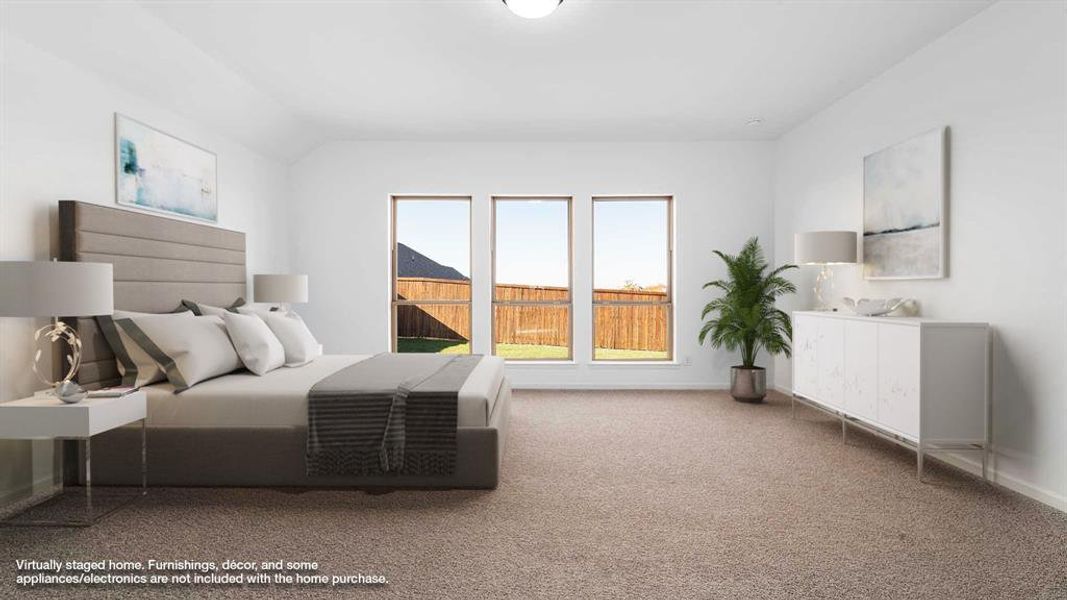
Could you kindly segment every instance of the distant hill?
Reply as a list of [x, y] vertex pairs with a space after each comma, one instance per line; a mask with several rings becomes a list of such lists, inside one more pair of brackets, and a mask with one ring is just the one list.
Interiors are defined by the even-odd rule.
[[470, 280], [453, 267], [443, 265], [399, 242], [397, 248], [397, 277], [413, 277], [465, 281]]

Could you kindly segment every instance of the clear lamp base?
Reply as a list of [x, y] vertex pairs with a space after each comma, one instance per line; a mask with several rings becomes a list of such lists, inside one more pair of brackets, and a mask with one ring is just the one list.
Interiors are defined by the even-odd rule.
[[832, 298], [834, 291], [834, 273], [832, 269], [829, 265], [823, 265], [821, 270], [816, 279], [815, 285], [813, 289], [816, 301], [816, 310], [827, 311], [833, 310], [832, 302]]
[[[81, 357], [81, 341], [76, 331], [59, 319], [53, 319], [51, 323], [37, 330], [34, 335], [34, 342], [37, 346], [33, 362], [33, 370], [39, 380], [53, 388], [48, 393], [66, 403], [78, 403], [87, 396], [87, 391], [79, 385], [72, 381], [80, 367]], [[48, 347], [51, 353], [51, 346], [61, 341], [66, 343], [69, 352], [63, 355], [65, 362], [66, 373], [60, 380], [55, 381], [43, 371], [42, 360], [45, 350], [41, 346], [42, 340], [51, 343]]]

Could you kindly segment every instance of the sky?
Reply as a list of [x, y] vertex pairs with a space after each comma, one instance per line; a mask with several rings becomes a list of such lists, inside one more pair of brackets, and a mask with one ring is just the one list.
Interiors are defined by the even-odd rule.
[[442, 200], [404, 200], [397, 202], [396, 219], [397, 241], [428, 257], [441, 264], [455, 268], [466, 277], [470, 278], [470, 225], [469, 202], [465, 200], [450, 201]]
[[496, 207], [496, 282], [523, 285], [566, 287], [569, 281], [568, 270], [568, 204], [564, 201], [498, 201]]
[[600, 289], [614, 289], [622, 287], [629, 280], [642, 287], [666, 285], [668, 268], [668, 214], [666, 201], [647, 201], [628, 200], [624, 201], [594, 201], [594, 287]]
[[[594, 203], [594, 283], [597, 288], [621, 288], [629, 281], [644, 287], [666, 284], [668, 264], [667, 249], [668, 222], [667, 203], [663, 201], [629, 201], [599, 201]], [[562, 287], [568, 285], [568, 218], [567, 203], [563, 201], [508, 201], [498, 201], [496, 208], [497, 228], [497, 283]], [[397, 240], [441, 264], [452, 267], [470, 277], [470, 224], [468, 201], [406, 200], [397, 204]]]

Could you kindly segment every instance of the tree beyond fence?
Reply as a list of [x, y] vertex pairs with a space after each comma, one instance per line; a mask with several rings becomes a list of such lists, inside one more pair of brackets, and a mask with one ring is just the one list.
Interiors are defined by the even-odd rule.
[[[662, 305], [616, 305], [595, 307], [595, 347], [628, 350], [666, 351], [668, 344], [668, 306]], [[525, 305], [519, 306], [497, 307], [497, 343], [565, 346], [569, 337], [569, 311], [560, 306]], [[397, 312], [397, 337], [431, 338], [469, 341], [471, 328], [468, 305], [425, 305], [399, 305]], [[424, 300], [470, 300], [470, 283], [464, 281], [418, 278], [398, 278], [399, 298], [412, 301]], [[496, 286], [497, 300], [537, 302], [567, 300], [567, 288], [538, 287], [504, 284]], [[598, 289], [593, 293], [597, 301], [629, 302], [666, 302], [666, 293], [646, 290]]]

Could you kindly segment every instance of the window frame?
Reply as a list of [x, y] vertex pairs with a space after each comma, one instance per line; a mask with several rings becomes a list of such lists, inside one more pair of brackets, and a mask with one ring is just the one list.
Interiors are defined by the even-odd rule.
[[[563, 358], [505, 358], [510, 362], [538, 362], [565, 363], [574, 362], [574, 197], [570, 195], [549, 194], [545, 195], [491, 195], [490, 200], [491, 210], [490, 221], [491, 303], [490, 307], [491, 317], [490, 340], [491, 355], [497, 356], [497, 306], [567, 306], [568, 326], [568, 337], [567, 356]], [[517, 201], [535, 201], [566, 202], [568, 246], [567, 244], [568, 294], [567, 301], [516, 301], [498, 300], [496, 295], [497, 287], [497, 202], [515, 202]]]
[[[390, 280], [391, 284], [390, 297], [390, 352], [397, 353], [398, 343], [398, 307], [406, 305], [416, 306], [421, 305], [466, 305], [470, 332], [468, 340], [469, 354], [474, 354], [473, 296], [474, 292], [474, 273], [473, 269], [474, 239], [473, 195], [467, 194], [390, 194]], [[470, 292], [466, 300], [449, 299], [443, 300], [399, 300], [397, 250], [399, 241], [397, 234], [397, 211], [399, 203], [404, 201], [463, 201], [467, 202], [468, 218], [468, 267], [470, 286]]]
[[[675, 198], [673, 194], [628, 194], [608, 195], [591, 195], [590, 212], [590, 298], [591, 302], [590, 325], [590, 357], [592, 363], [616, 364], [621, 363], [673, 363], [676, 356], [675, 345], [674, 250], [674, 210]], [[630, 201], [664, 201], [667, 205], [667, 246], [666, 251], [667, 269], [666, 302], [638, 301], [598, 301], [596, 297], [596, 202], [628, 202]], [[597, 309], [601, 306], [665, 306], [667, 310], [667, 350], [668, 354], [666, 358], [640, 358], [600, 359], [596, 358], [597, 320]]]

